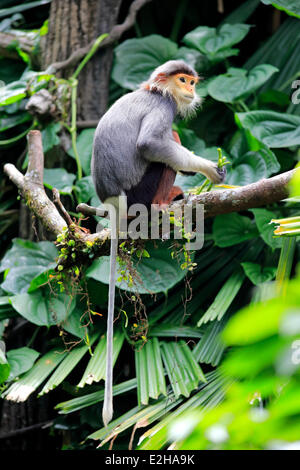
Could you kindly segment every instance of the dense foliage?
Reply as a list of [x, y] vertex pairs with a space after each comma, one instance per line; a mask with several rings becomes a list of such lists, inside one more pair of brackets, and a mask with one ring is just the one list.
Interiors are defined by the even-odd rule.
[[[183, 247], [171, 240], [124, 245], [119, 267], [116, 331], [114, 341], [115, 382], [115, 420], [103, 429], [100, 416], [105, 370], [105, 338], [109, 259], [106, 255], [94, 260], [92, 247], [86, 247], [90, 260], [88, 267], [76, 262], [76, 253], [66, 231], [55, 240], [30, 241], [18, 237], [19, 204], [16, 191], [6, 177], [1, 174], [0, 213], [1, 258], [0, 311], [0, 385], [3, 399], [20, 402], [49, 393], [55, 406], [53, 432], [62, 429], [70, 431], [72, 436], [65, 448], [95, 447], [94, 439], [101, 440], [105, 446], [117, 435], [122, 434], [114, 443], [114, 448], [163, 449], [169, 447], [181, 449], [262, 449], [299, 444], [299, 338], [300, 311], [297, 231], [299, 227], [300, 178], [293, 179], [290, 198], [273, 206], [219, 216], [205, 223], [205, 246], [189, 258]], [[204, 79], [197, 88], [204, 101], [194, 120], [174, 124], [184, 146], [204, 157], [217, 162], [219, 147], [229, 162], [226, 186], [242, 186], [294, 168], [298, 161], [300, 142], [300, 109], [294, 84], [300, 69], [299, 43], [300, 13], [298, 2], [284, 0], [275, 2], [247, 0], [218, 23], [215, 19], [206, 27], [196, 15], [191, 31], [184, 12], [185, 1], [178, 2], [179, 9], [169, 38], [162, 35], [158, 25], [151, 25], [150, 34], [145, 34], [142, 27], [147, 22], [141, 11], [141, 26], [136, 26], [136, 32], [116, 46], [110, 86], [110, 104], [146, 79], [154, 68], [169, 59], [181, 58], [193, 65]], [[19, 59], [1, 58], [0, 77], [0, 151], [4, 162], [10, 161], [25, 169], [27, 162], [25, 134], [32, 128], [41, 129], [47, 164], [44, 175], [45, 188], [58, 189], [72, 216], [76, 218], [75, 208], [78, 202], [100, 205], [89, 174], [94, 128], [75, 130], [77, 139], [68, 125], [68, 111], [75, 78], [59, 79], [49, 71], [38, 70], [39, 39], [48, 32], [46, 6], [30, 28], [23, 21], [30, 4], [23, 3], [0, 11], [0, 31], [10, 31], [30, 39], [34, 45], [31, 55], [22, 51], [17, 42], [11, 46], [19, 55]], [[57, 115], [44, 122], [31, 115], [26, 108], [29, 98], [44, 88], [57, 97]], [[261, 14], [267, 23], [276, 11], [281, 8], [281, 24], [274, 31], [258, 36], [255, 23]], [[197, 191], [204, 181], [204, 176], [177, 176], [177, 182], [186, 192]], [[55, 269], [58, 256], [72, 256], [75, 264], [68, 273]], [[62, 137], [70, 132], [68, 149], [62, 146]], [[278, 235], [274, 235], [275, 226], [270, 220], [279, 220]], [[88, 227], [94, 230], [97, 219], [88, 221]], [[286, 217], [295, 217], [289, 226]]]

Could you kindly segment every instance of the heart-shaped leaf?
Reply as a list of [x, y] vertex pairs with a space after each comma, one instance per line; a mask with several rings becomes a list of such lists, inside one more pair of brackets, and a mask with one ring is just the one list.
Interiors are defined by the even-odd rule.
[[136, 89], [139, 84], [148, 79], [155, 68], [167, 61], [175, 58], [178, 51], [177, 44], [159, 35], [151, 35], [143, 38], [133, 39], [128, 39], [115, 48], [115, 59], [111, 77], [122, 87], [131, 90]]
[[74, 301], [71, 302], [69, 297], [66, 294], [50, 295], [48, 291], [42, 292], [44, 290], [40, 289], [33, 293], [25, 293], [14, 296], [10, 298], [11, 303], [14, 309], [23, 317], [32, 323], [41, 326], [49, 326], [62, 323], [68, 316], [74, 307]]
[[42, 273], [54, 268], [56, 264], [55, 259], [58, 254], [56, 247], [51, 243], [47, 241], [36, 243], [19, 239], [14, 239], [12, 248], [6, 252], [6, 254], [0, 264], [0, 271], [6, 271], [4, 281], [1, 285], [2, 289], [9, 293], [18, 294], [27, 291], [33, 279]]
[[8, 378], [9, 382], [29, 370], [33, 365], [40, 353], [30, 348], [22, 347], [17, 349], [13, 349], [7, 352], [7, 359], [10, 366], [10, 373]]
[[272, 65], [262, 64], [255, 67], [251, 70], [249, 72], [245, 69], [229, 68], [226, 74], [220, 75], [210, 81], [207, 89], [210, 96], [211, 96], [218, 101], [232, 103], [246, 98], [268, 80], [278, 69]]
[[242, 216], [236, 213], [228, 214], [216, 216], [213, 225], [213, 238], [217, 246], [221, 247], [225, 247], [234, 245], [258, 236], [258, 232], [255, 223], [249, 218], [245, 216]]
[[73, 185], [76, 175], [68, 172], [63, 168], [55, 168], [53, 169], [44, 169], [44, 185], [50, 189], [57, 188], [61, 194], [71, 194], [73, 189]]
[[265, 282], [272, 280], [274, 278], [277, 268], [275, 267], [264, 267], [259, 264], [250, 262], [244, 262], [240, 264], [243, 268], [245, 273], [254, 285], [258, 285]]
[[242, 24], [223, 24], [219, 29], [203, 26], [198, 27], [184, 36], [183, 41], [185, 44], [198, 50], [207, 56], [211, 61], [218, 61], [230, 56], [238, 54], [238, 50], [232, 49], [230, 47], [241, 41], [247, 34], [250, 28], [250, 25]]
[[269, 149], [262, 148], [254, 152], [254, 151], [248, 152], [240, 158], [235, 161], [233, 167], [229, 169], [226, 179], [226, 183], [232, 185], [239, 185], [241, 186], [255, 182], [263, 178], [266, 178], [280, 170], [280, 166], [274, 153]]
[[[133, 266], [137, 273], [136, 284], [131, 286], [125, 281], [118, 281], [117, 286], [122, 289], [133, 292], [137, 292], [145, 294], [150, 292], [155, 293], [162, 292], [166, 292], [182, 279], [186, 275], [186, 270], [181, 268], [181, 264], [184, 260], [182, 254], [178, 254], [179, 258], [171, 256], [171, 243], [167, 242], [157, 242], [158, 247], [153, 247], [153, 243], [146, 244], [146, 249], [150, 256], [143, 258], [137, 262], [133, 260]], [[105, 284], [109, 284], [109, 275], [110, 257], [104, 256], [93, 262], [86, 274], [88, 278], [92, 278]], [[117, 269], [120, 270], [119, 264]]]

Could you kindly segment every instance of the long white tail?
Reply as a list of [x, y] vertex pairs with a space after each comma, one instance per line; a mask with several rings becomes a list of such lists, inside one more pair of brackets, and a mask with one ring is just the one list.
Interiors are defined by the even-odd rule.
[[[105, 386], [104, 401], [102, 413], [103, 422], [106, 427], [111, 420], [113, 415], [113, 395], [112, 391], [113, 377], [113, 327], [114, 317], [115, 295], [116, 273], [116, 262], [118, 247], [118, 230], [119, 226], [118, 219], [118, 212], [117, 210], [116, 225], [116, 230], [112, 230], [110, 253], [110, 265], [109, 290], [107, 324], [107, 329], [106, 366], [106, 373]], [[113, 221], [114, 217], [111, 217], [111, 224]]]

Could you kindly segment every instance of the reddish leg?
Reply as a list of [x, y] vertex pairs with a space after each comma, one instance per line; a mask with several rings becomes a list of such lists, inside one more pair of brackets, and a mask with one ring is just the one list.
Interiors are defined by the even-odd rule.
[[[163, 171], [156, 193], [152, 201], [152, 204], [157, 204], [161, 206], [164, 205], [168, 205], [176, 198], [183, 198], [183, 192], [179, 186], [173, 186], [176, 177], [176, 173], [171, 167], [166, 167]], [[174, 139], [177, 143], [181, 144], [181, 142], [178, 134], [176, 131], [172, 131]]]

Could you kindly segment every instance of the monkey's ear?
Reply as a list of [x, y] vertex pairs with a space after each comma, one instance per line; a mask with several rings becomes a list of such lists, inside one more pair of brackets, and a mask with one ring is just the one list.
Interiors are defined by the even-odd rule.
[[167, 77], [165, 73], [160, 73], [155, 77], [155, 81], [160, 82], [166, 81]]

